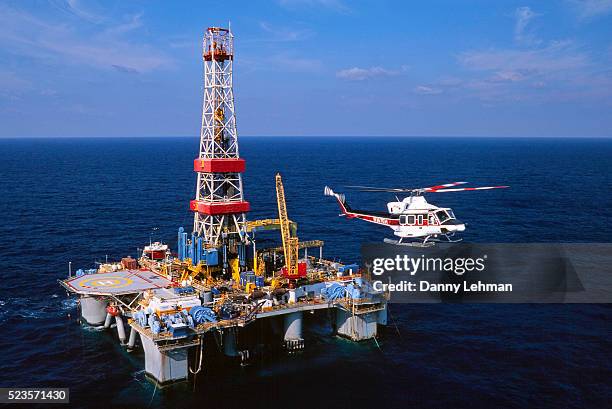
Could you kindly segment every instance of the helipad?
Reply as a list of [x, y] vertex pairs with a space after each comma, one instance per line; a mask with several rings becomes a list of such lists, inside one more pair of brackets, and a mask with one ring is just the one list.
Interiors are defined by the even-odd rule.
[[125, 270], [113, 272], [92, 274], [73, 278], [62, 282], [73, 291], [80, 294], [103, 295], [114, 295], [136, 293], [152, 289], [157, 289], [171, 286], [171, 281], [164, 277], [154, 272], [147, 270]]

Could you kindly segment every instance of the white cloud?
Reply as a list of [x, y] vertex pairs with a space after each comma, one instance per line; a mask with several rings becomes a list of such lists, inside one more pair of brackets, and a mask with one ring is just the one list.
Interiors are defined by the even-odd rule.
[[28, 12], [6, 6], [0, 6], [0, 47], [13, 54], [45, 61], [47, 63], [88, 65], [97, 68], [106, 68], [121, 67], [127, 70], [145, 72], [168, 67], [173, 63], [171, 59], [148, 44], [134, 42], [126, 39], [124, 34], [142, 28], [141, 15], [128, 16], [123, 22], [110, 24], [93, 24], [79, 19], [79, 25], [64, 18], [58, 23], [49, 19], [42, 19]]
[[286, 8], [293, 9], [302, 7], [320, 7], [330, 9], [335, 11], [344, 13], [350, 11], [350, 8], [346, 5], [344, 1], [340, 0], [278, 0], [278, 4]]
[[376, 67], [364, 68], [354, 67], [338, 71], [335, 75], [339, 78], [352, 81], [360, 81], [380, 77], [386, 77], [396, 75], [400, 72], [394, 70], [390, 70], [377, 66]]
[[423, 95], [437, 95], [443, 93], [442, 89], [430, 87], [431, 86], [418, 85], [420, 86], [415, 87], [414, 91], [416, 94]]
[[551, 41], [546, 42], [535, 38], [529, 26], [537, 14], [527, 7], [521, 7], [515, 10], [515, 18], [514, 35], [517, 46], [508, 48], [494, 48], [466, 51], [458, 55], [458, 63], [471, 72], [464, 75], [459, 83], [451, 86], [435, 83], [430, 86], [439, 88], [450, 95], [461, 95], [465, 97], [475, 97], [485, 101], [516, 100], [574, 100], [586, 97], [602, 98], [610, 95], [610, 90], [602, 84], [611, 84], [612, 78], [605, 62], [597, 60], [583, 47], [571, 40]]
[[493, 81], [508, 82], [515, 82], [522, 81], [526, 77], [525, 73], [519, 71], [507, 70], [503, 70], [495, 73], [492, 79]]
[[104, 17], [97, 13], [92, 11], [82, 4], [82, 1], [78, 0], [67, 0], [63, 2], [50, 3], [54, 5], [59, 9], [65, 11], [79, 18], [95, 24], [101, 23], [104, 19]]
[[525, 7], [518, 7], [515, 11], [515, 20], [516, 18], [514, 33], [514, 37], [518, 43], [533, 44], [540, 42], [538, 41], [533, 33], [528, 26], [532, 19], [540, 15], [531, 10], [530, 7], [523, 6]]
[[612, 0], [569, 0], [569, 2], [577, 12], [579, 18], [589, 18], [606, 15], [612, 12]]
[[[573, 101], [585, 98], [609, 98], [612, 87], [612, 76], [604, 63], [592, 59], [590, 55], [571, 41], [554, 41], [545, 46], [526, 49], [493, 49], [464, 52], [459, 57], [459, 63], [476, 74], [464, 77], [460, 85], [451, 89], [463, 90], [463, 96], [474, 97], [491, 102], [505, 100], [526, 100], [543, 101], [558, 100]], [[440, 84], [434, 84], [446, 91], [452, 90]]]
[[31, 82], [20, 77], [13, 72], [9, 71], [0, 70], [0, 95], [11, 92], [16, 91], [22, 91], [27, 89], [31, 87]]
[[[589, 95], [600, 95], [604, 93], [592, 78], [597, 73], [602, 71], [603, 65], [599, 63], [582, 47], [570, 40], [554, 41], [546, 42], [535, 37], [531, 27], [533, 19], [540, 16], [528, 7], [520, 7], [515, 10], [514, 38], [517, 46], [506, 48], [494, 48], [466, 51], [458, 55], [458, 63], [471, 72], [466, 74], [458, 85], [450, 86], [435, 82], [429, 87], [441, 89], [450, 96], [454, 94], [477, 98], [488, 101], [513, 100], [546, 100], [561, 98], [569, 99]], [[607, 82], [603, 79], [598, 80], [599, 84]]]
[[555, 41], [544, 47], [529, 49], [491, 49], [483, 51], [468, 51], [459, 55], [459, 61], [465, 67], [473, 70], [503, 72], [516, 72], [536, 74], [548, 74], [571, 71], [586, 67], [589, 63], [588, 56], [578, 51], [571, 41]]
[[127, 21], [120, 24], [114, 25], [110, 27], [103, 31], [102, 35], [110, 37], [118, 36], [138, 29], [143, 27], [142, 19], [143, 13], [139, 13], [131, 16], [127, 16]]
[[282, 54], [271, 56], [270, 60], [274, 65], [286, 71], [295, 72], [317, 72], [321, 71], [322, 67], [322, 62], [319, 60], [293, 56], [294, 55]]
[[308, 29], [292, 29], [284, 27], [275, 27], [270, 24], [266, 22], [260, 22], [259, 24], [261, 29], [271, 36], [265, 41], [289, 42], [304, 40], [313, 36], [315, 31]]

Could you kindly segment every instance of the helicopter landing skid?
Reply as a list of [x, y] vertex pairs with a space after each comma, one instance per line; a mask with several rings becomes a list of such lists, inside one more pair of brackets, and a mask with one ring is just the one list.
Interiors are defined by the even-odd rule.
[[452, 234], [441, 234], [440, 236], [444, 237], [442, 238], [444, 239], [435, 239], [435, 241], [443, 242], [456, 243], [460, 242], [464, 239], [460, 238], [456, 239], [451, 238], [455, 235], [454, 231]]
[[430, 247], [435, 245], [435, 243], [457, 243], [462, 241], [462, 238], [457, 239], [453, 239], [454, 233], [450, 235], [448, 234], [441, 234], [434, 236], [431, 235], [424, 238], [423, 241], [417, 241], [403, 242], [403, 238], [396, 240], [386, 238], [383, 240], [385, 243], [397, 245], [417, 247]]
[[402, 242], [402, 240], [396, 240], [385, 238], [383, 241], [388, 244], [398, 245], [400, 246], [421, 247], [431, 247], [435, 245], [435, 242], [431, 241], [427, 242], [416, 241], [408, 242]]

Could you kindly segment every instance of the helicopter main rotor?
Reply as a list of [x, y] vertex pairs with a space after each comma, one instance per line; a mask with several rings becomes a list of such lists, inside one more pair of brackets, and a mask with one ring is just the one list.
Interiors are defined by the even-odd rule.
[[402, 193], [409, 193], [416, 196], [426, 193], [433, 193], [454, 192], [461, 191], [484, 190], [503, 188], [508, 188], [508, 186], [494, 186], [476, 187], [454, 188], [452, 187], [465, 184], [469, 182], [454, 182], [445, 184], [422, 188], [388, 188], [365, 186], [346, 186], [347, 188], [354, 189], [365, 192], [379, 192]]

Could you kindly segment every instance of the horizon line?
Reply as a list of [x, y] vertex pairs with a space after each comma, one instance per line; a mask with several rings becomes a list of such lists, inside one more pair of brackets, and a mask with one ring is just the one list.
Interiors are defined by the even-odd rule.
[[[607, 139], [612, 138], [612, 135], [587, 135], [583, 136], [567, 135], [563, 136], [543, 135], [256, 135], [248, 134], [237, 136], [240, 138], [371, 138], [440, 138], [487, 138], [492, 139], [496, 138], [503, 139]], [[9, 139], [13, 140], [18, 139], [130, 139], [149, 138], [153, 139], [174, 138], [190, 138], [199, 139], [199, 135], [115, 135], [107, 136], [99, 135], [79, 136], [75, 135], [57, 136], [27, 135], [29, 136], [20, 135], [22, 136], [0, 136], [0, 139]]]

